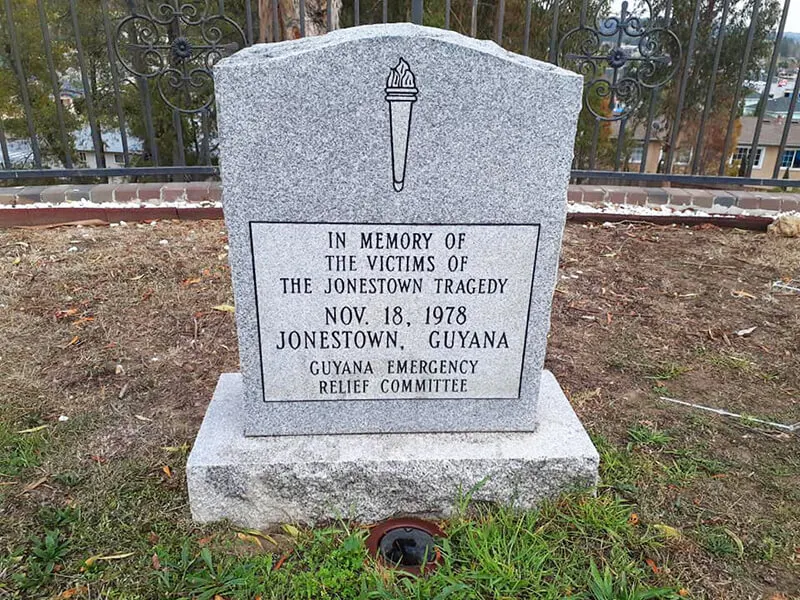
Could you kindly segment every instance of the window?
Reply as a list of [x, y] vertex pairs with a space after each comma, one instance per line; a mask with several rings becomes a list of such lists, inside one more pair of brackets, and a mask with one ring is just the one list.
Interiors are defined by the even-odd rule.
[[86, 152], [79, 152], [78, 155], [78, 160], [82, 163], [87, 163], [88, 158]]
[[[749, 157], [751, 148], [750, 146], [738, 146], [732, 155], [730, 163], [738, 162], [743, 165]], [[758, 169], [762, 168], [764, 155], [764, 147], [757, 147], [753, 168]]]
[[689, 163], [691, 159], [692, 153], [692, 148], [678, 148], [675, 153], [674, 158], [674, 164], [679, 165], [685, 165]]
[[639, 145], [632, 148], [631, 151], [629, 161], [631, 163], [639, 164], [642, 162], [643, 154], [643, 145]]
[[784, 168], [788, 167], [792, 169], [800, 169], [800, 148], [793, 148], [789, 149], [786, 149], [783, 154], [781, 160], [781, 167]]
[[114, 162], [120, 165], [124, 165], [125, 164], [124, 155], [125, 154], [119, 153], [115, 153], [114, 156]]

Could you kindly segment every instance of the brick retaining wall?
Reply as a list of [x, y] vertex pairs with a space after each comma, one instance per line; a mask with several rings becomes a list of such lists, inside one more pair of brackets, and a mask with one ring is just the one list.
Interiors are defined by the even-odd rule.
[[[107, 220], [130, 220], [154, 218], [215, 218], [219, 213], [218, 203], [222, 196], [220, 182], [189, 182], [185, 183], [139, 183], [88, 185], [27, 186], [0, 188], [0, 209], [20, 207], [20, 212], [30, 211], [23, 206], [38, 203], [49, 203], [58, 207], [50, 209], [42, 208], [36, 212], [44, 212], [36, 221], [44, 222], [58, 212], [60, 221], [96, 218]], [[601, 205], [606, 202], [615, 204], [660, 207], [668, 205], [677, 209], [692, 208], [712, 214], [736, 214], [746, 211], [766, 215], [777, 212], [800, 211], [800, 194], [751, 191], [732, 191], [677, 188], [650, 188], [623, 186], [571, 185], [567, 196], [571, 202], [592, 205]], [[22, 224], [33, 216], [11, 215], [19, 211], [1, 210], [0, 215], [0, 227]], [[102, 205], [110, 202], [128, 204], [124, 207], [110, 207]], [[147, 204], [148, 208], [138, 208], [136, 204]], [[65, 219], [66, 214], [67, 210], [74, 219]], [[179, 206], [185, 203], [198, 206], [194, 207]], [[96, 208], [85, 203], [98, 204]]]

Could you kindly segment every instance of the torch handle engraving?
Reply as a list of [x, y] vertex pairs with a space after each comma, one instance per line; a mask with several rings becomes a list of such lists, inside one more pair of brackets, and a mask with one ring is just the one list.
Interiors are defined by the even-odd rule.
[[400, 58], [397, 66], [390, 70], [385, 91], [386, 95], [386, 100], [389, 104], [390, 129], [393, 181], [395, 191], [400, 192], [404, 187], [413, 105], [416, 101], [418, 92], [414, 75], [406, 61]]

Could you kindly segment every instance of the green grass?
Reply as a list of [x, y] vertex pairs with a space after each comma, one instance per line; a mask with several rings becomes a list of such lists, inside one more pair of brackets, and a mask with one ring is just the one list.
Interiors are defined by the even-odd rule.
[[[449, 537], [442, 542], [443, 565], [432, 576], [412, 577], [379, 566], [366, 554], [367, 528], [343, 522], [316, 529], [288, 529], [293, 535], [278, 548], [264, 541], [264, 549], [243, 540], [226, 524], [198, 527], [187, 519], [183, 482], [177, 474], [183, 469], [183, 456], [167, 453], [92, 467], [77, 484], [68, 476], [73, 503], [42, 504], [26, 524], [30, 532], [0, 558], [0, 594], [12, 598], [53, 597], [67, 590], [91, 589], [94, 597], [136, 599], [154, 598], [201, 599], [306, 598], [310, 599], [495, 598], [672, 598], [679, 582], [654, 577], [645, 560], [660, 553], [660, 543], [647, 533], [647, 527], [632, 524], [630, 506], [613, 495], [571, 495], [528, 512], [506, 507], [475, 505], [464, 496], [457, 515], [442, 524]], [[173, 478], [166, 478], [159, 466], [167, 458], [173, 459]]]
[[750, 369], [753, 365], [752, 361], [751, 361], [745, 357], [730, 353], [720, 352], [713, 352], [706, 355], [705, 360], [714, 366], [736, 371], [744, 371]]
[[649, 446], [662, 447], [667, 445], [672, 441], [672, 437], [666, 432], [649, 427], [645, 425], [639, 424], [629, 429], [628, 433], [630, 441], [629, 448], [634, 445], [643, 446]]
[[702, 546], [710, 553], [720, 558], [742, 557], [744, 550], [743, 543], [737, 534], [736, 534], [728, 528], [720, 526], [702, 526], [695, 531], [695, 535]]
[[[0, 420], [0, 482], [14, 478], [26, 469], [37, 466], [40, 462], [40, 453], [49, 436], [46, 429], [24, 433], [18, 433], [39, 426], [38, 424], [13, 426]], [[3, 494], [3, 487], [0, 487], [0, 494]]]
[[642, 365], [651, 373], [645, 377], [648, 379], [659, 381], [665, 381], [674, 380], [684, 373], [689, 371], [692, 368], [673, 362], [662, 362], [655, 365]]

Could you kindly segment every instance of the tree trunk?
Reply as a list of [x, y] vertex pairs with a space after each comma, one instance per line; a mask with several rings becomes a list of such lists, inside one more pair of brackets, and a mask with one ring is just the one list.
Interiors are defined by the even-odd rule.
[[[259, 43], [296, 39], [301, 38], [299, 0], [258, 0], [259, 24]], [[305, 36], [318, 36], [327, 32], [328, 14], [328, 0], [305, 0]], [[342, 6], [342, 0], [331, 0], [331, 30], [339, 29], [339, 16]], [[276, 19], [273, 11], [274, 5], [277, 5], [277, 32], [273, 31]]]

